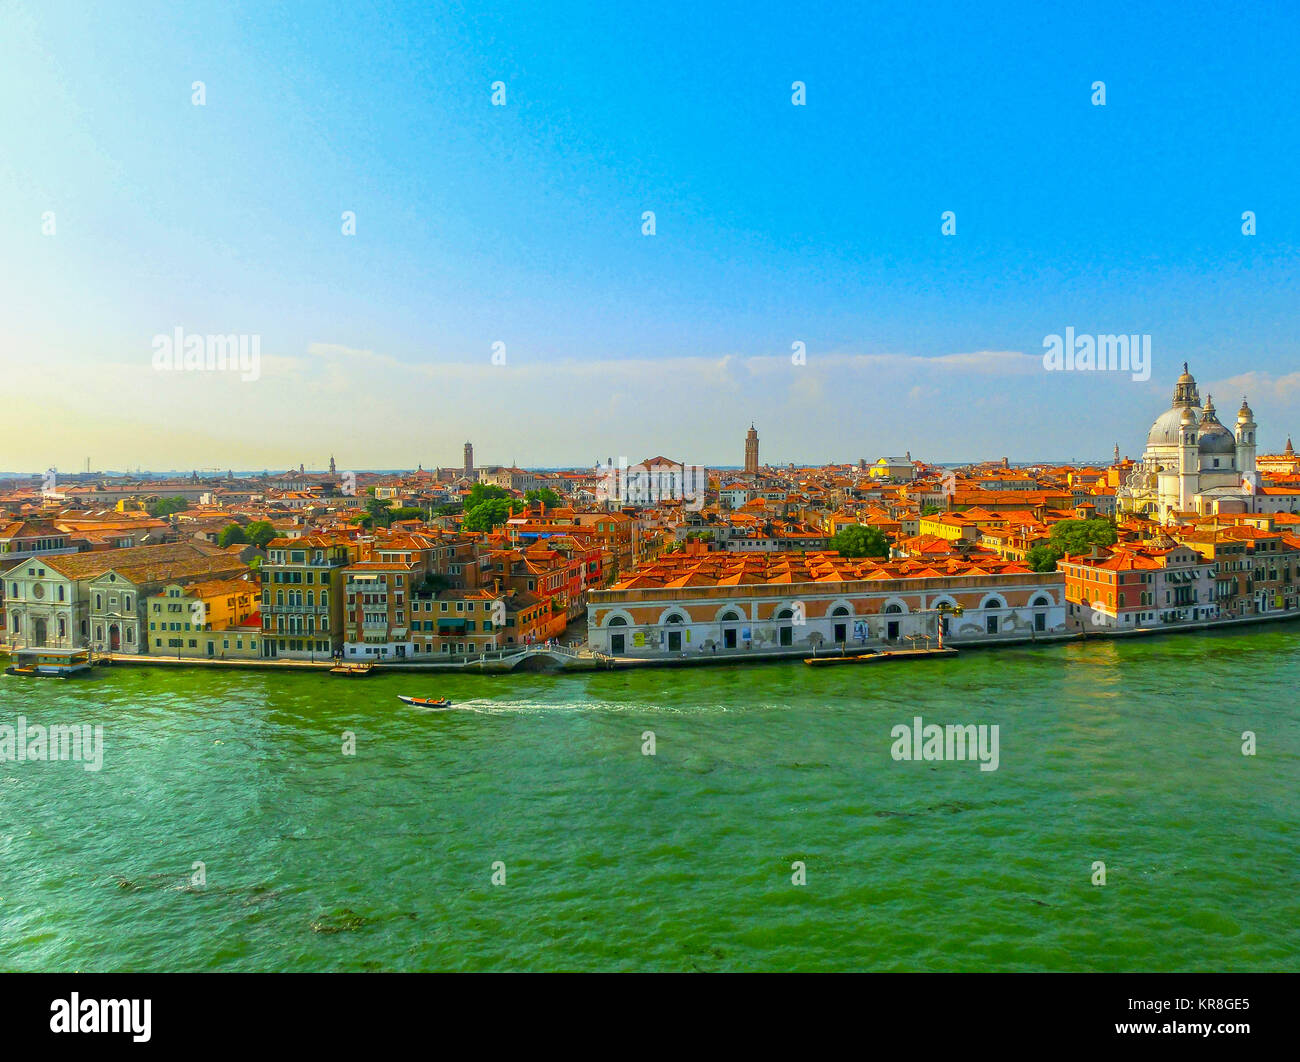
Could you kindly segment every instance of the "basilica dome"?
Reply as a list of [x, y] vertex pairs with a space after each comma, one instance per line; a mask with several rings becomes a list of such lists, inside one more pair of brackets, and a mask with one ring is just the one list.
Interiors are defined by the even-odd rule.
[[1212, 398], [1208, 397], [1201, 419], [1198, 444], [1200, 453], [1215, 455], [1235, 454], [1236, 446], [1235, 436], [1223, 425], [1218, 420]]
[[1185, 408], [1189, 408], [1194, 417], [1199, 421], [1202, 411], [1198, 406], [1189, 407], [1175, 406], [1159, 416], [1148, 433], [1147, 447], [1178, 447], [1180, 440], [1180, 431], [1181, 419]]
[[1185, 361], [1183, 371], [1176, 382], [1172, 407], [1156, 419], [1148, 435], [1147, 447], [1176, 447], [1180, 444], [1181, 433], [1180, 429], [1185, 411], [1190, 411], [1194, 419], [1193, 423], [1198, 423], [1203, 416], [1196, 384]]

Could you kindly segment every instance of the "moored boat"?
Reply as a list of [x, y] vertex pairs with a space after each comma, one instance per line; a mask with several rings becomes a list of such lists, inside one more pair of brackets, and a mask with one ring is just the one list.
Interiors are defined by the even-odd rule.
[[92, 664], [89, 650], [72, 649], [34, 648], [16, 650], [12, 653], [13, 663], [5, 669], [5, 674], [36, 677], [70, 677], [91, 672]]
[[374, 669], [374, 663], [341, 663], [329, 669], [330, 674], [348, 677], [362, 677], [371, 674]]

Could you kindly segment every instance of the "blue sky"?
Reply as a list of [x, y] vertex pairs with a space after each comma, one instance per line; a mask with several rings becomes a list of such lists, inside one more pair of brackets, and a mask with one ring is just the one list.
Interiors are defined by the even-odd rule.
[[[0, 364], [29, 383], [11, 402], [0, 467], [261, 467], [322, 463], [334, 452], [344, 468], [455, 464], [468, 437], [482, 461], [555, 465], [661, 453], [693, 462], [738, 464], [751, 419], [770, 461], [848, 460], [904, 451], [936, 459], [1104, 457], [1115, 443], [1136, 457], [1184, 359], [1225, 410], [1249, 390], [1265, 448], [1284, 442], [1300, 386], [1297, 304], [1300, 18], [1294, 5], [1187, 4], [1161, 12], [1097, 3], [1058, 13], [1041, 5], [543, 4], [232, 4], [0, 2]], [[264, 359], [257, 381], [153, 372], [151, 338], [182, 326], [188, 333], [259, 334]], [[1152, 334], [1152, 378], [1042, 371], [1043, 337], [1066, 330]], [[341, 235], [341, 212], [356, 212], [356, 236]], [[1244, 210], [1256, 212], [1258, 235], [1242, 236]], [[791, 105], [793, 81], [805, 82], [807, 106]], [[791, 343], [805, 343], [808, 364], [790, 364]], [[1090, 103], [1096, 80], [1106, 82], [1106, 107]], [[939, 232], [946, 210], [956, 212], [956, 236]], [[506, 106], [491, 106], [494, 81], [506, 84]], [[205, 82], [206, 105], [191, 104], [192, 82]], [[645, 210], [655, 212], [656, 235], [641, 235]]]

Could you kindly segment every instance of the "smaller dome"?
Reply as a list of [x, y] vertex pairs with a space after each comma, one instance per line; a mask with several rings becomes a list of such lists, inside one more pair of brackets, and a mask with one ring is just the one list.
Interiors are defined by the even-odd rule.
[[1220, 422], [1211, 396], [1207, 395], [1206, 403], [1201, 417], [1200, 432], [1198, 443], [1200, 453], [1215, 455], [1231, 454], [1235, 452], [1235, 437]]
[[1236, 442], [1234, 436], [1222, 424], [1216, 423], [1209, 425], [1203, 425], [1198, 444], [1199, 452], [1203, 454], [1231, 454], [1235, 453]]
[[1253, 412], [1250, 408], [1244, 395], [1242, 404], [1238, 412], [1238, 419], [1253, 420]]

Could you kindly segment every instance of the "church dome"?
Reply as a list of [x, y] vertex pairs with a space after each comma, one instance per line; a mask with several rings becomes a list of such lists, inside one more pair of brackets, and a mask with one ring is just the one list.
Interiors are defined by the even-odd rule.
[[1199, 430], [1199, 451], [1203, 454], [1219, 455], [1235, 453], [1236, 441], [1232, 433], [1220, 423], [1211, 397], [1207, 395], [1207, 400], [1201, 418]]
[[1200, 407], [1175, 407], [1168, 410], [1156, 419], [1148, 435], [1147, 443], [1148, 447], [1176, 447], [1180, 444], [1182, 417], [1185, 409], [1189, 409], [1193, 416], [1199, 420], [1201, 413]]
[[1210, 426], [1202, 426], [1198, 443], [1199, 451], [1205, 454], [1235, 454], [1236, 443], [1235, 438], [1223, 425], [1217, 423]]
[[1177, 447], [1180, 443], [1184, 412], [1191, 412], [1194, 424], [1200, 421], [1202, 414], [1196, 383], [1189, 371], [1187, 363], [1183, 364], [1183, 372], [1176, 382], [1172, 407], [1156, 419], [1148, 435], [1147, 447]]

